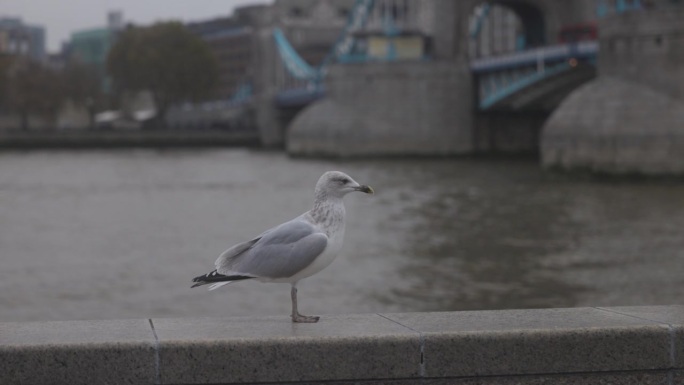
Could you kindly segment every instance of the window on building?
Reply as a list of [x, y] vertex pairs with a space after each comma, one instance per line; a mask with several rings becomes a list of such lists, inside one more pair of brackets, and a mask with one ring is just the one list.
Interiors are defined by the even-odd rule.
[[294, 7], [290, 9], [289, 14], [292, 17], [303, 17], [304, 15], [304, 11], [299, 7]]
[[351, 11], [347, 8], [341, 7], [343, 8], [338, 8], [338, 17], [346, 19], [349, 17], [350, 12]]

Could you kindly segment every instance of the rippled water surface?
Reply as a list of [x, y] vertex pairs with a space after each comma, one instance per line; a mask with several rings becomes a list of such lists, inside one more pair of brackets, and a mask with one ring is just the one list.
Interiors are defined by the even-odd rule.
[[0, 154], [0, 321], [164, 317], [287, 315], [290, 309], [288, 285], [241, 282], [211, 292], [190, 288], [191, 278], [210, 270], [216, 257], [226, 248], [309, 209], [314, 185], [322, 172], [337, 168], [374, 187], [377, 195], [352, 194], [346, 198], [348, 218], [345, 244], [339, 257], [328, 269], [300, 283], [300, 310], [307, 314], [626, 305], [682, 303], [684, 296], [684, 183], [642, 182], [599, 182], [542, 173], [534, 162], [478, 160], [370, 160], [356, 161], [292, 160], [280, 153], [227, 150], [136, 150], [68, 152], [12, 152]]

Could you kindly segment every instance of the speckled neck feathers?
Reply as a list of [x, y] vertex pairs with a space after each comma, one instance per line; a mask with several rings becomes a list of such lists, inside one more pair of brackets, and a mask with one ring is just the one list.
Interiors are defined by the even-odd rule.
[[335, 228], [344, 227], [345, 215], [346, 213], [342, 198], [337, 197], [319, 196], [317, 194], [314, 206], [309, 212], [313, 220], [324, 229], [324, 230], [329, 236]]

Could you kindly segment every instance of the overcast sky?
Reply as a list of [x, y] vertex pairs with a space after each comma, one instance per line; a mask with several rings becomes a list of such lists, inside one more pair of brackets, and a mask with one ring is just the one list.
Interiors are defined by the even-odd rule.
[[54, 53], [60, 49], [62, 42], [68, 41], [72, 32], [78, 30], [105, 26], [108, 11], [119, 10], [123, 12], [124, 21], [139, 24], [146, 24], [159, 20], [168, 20], [173, 19], [185, 21], [195, 21], [230, 15], [236, 6], [254, 4], [272, 3], [272, 0], [0, 0], [0, 17], [20, 17], [27, 24], [43, 26], [46, 30], [48, 52]]

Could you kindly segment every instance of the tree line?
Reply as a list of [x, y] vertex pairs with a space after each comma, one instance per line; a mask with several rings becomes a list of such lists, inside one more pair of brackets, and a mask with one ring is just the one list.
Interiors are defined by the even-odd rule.
[[[0, 113], [18, 116], [21, 129], [29, 129], [29, 117], [38, 116], [49, 122], [55, 122], [60, 109], [69, 101], [87, 110], [91, 127], [93, 127], [95, 114], [106, 109], [116, 109], [124, 96], [148, 90], [155, 104], [157, 114], [152, 125], [163, 128], [166, 124], [166, 113], [169, 107], [177, 103], [198, 101], [211, 99], [218, 76], [216, 60], [206, 43], [188, 30], [179, 22], [162, 22], [147, 27], [129, 26], [119, 33], [107, 57], [105, 68], [82, 62], [76, 57], [69, 58], [62, 66], [55, 67], [24, 57], [0, 56]], [[105, 86], [105, 74], [109, 81]]]

